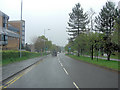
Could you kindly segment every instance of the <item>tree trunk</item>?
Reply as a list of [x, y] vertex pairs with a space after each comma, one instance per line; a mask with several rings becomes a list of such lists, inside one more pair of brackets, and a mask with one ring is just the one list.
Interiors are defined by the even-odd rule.
[[80, 55], [80, 45], [78, 43], [78, 58]]
[[107, 60], [110, 61], [110, 54], [111, 56], [110, 52], [108, 55], [107, 53]]
[[82, 48], [81, 50], [81, 57], [82, 55]]
[[69, 54], [69, 49], [68, 51], [68, 56]]
[[78, 48], [78, 58], [80, 55], [80, 50]]
[[91, 54], [91, 58], [93, 61], [93, 44], [92, 46], [91, 50], [92, 48]]
[[101, 55], [103, 56], [103, 54], [104, 56], [103, 51]]

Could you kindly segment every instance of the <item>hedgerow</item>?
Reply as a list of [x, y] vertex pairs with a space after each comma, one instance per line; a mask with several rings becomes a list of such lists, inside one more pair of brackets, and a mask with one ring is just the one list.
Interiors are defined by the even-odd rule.
[[[10, 50], [3, 50], [2, 53], [2, 60], [13, 58], [19, 58], [20, 56], [20, 51]], [[37, 54], [37, 53], [26, 51], [21, 51], [22, 56], [25, 57], [29, 57], [31, 55]]]

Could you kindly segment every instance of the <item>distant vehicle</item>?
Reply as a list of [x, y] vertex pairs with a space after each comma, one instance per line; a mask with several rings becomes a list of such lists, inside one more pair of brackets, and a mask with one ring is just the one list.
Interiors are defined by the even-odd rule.
[[57, 51], [53, 50], [55, 51], [52, 51], [52, 56], [57, 56]]

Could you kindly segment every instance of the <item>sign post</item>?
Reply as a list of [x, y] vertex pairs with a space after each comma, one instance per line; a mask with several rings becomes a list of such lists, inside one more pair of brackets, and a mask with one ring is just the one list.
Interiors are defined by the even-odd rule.
[[68, 54], [70, 54], [71, 47], [68, 47]]

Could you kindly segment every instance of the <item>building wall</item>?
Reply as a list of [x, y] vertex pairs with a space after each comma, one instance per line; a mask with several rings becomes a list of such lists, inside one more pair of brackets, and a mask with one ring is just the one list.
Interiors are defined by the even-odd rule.
[[[5, 42], [3, 43], [8, 42], [5, 44], [0, 44], [1, 47], [2, 45], [2, 49], [5, 50], [18, 50], [19, 48], [19, 34], [16, 33], [11, 31], [11, 33], [8, 29], [8, 24], [9, 16], [8, 16], [2, 12], [0, 10], [0, 25], [2, 33], [1, 31], [0, 35], [0, 39], [1, 37], [0, 42]], [[3, 31], [5, 32], [7, 33], [3, 33]], [[6, 38], [1, 38], [4, 37]], [[8, 34], [8, 32], [9, 32], [9, 33]], [[17, 36], [16, 37], [16, 35], [17, 35]]]
[[4, 13], [0, 11], [0, 46], [3, 46], [7, 45], [7, 34], [6, 30], [8, 27], [7, 23], [8, 23], [9, 16]]
[[0, 16], [0, 27], [2, 27], [2, 16]]
[[[22, 27], [22, 32], [21, 30], [22, 36], [21, 35], [22, 39], [21, 38], [22, 42], [23, 46], [25, 46], [25, 21], [23, 19], [22, 21], [18, 20], [19, 21], [9, 21], [8, 23], [16, 28], [20, 29], [19, 30], [18, 34], [20, 35], [20, 31]], [[22, 22], [22, 26], [21, 28], [21, 24]]]
[[8, 36], [8, 40], [7, 49], [9, 50], [13, 49], [11, 50], [18, 50], [19, 48], [19, 38], [9, 37]]
[[20, 21], [9, 21], [8, 24], [10, 24], [14, 27], [19, 29], [18, 35], [19, 33], [20, 35]]

